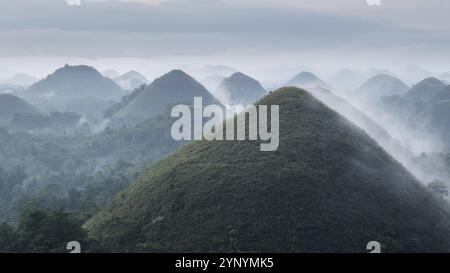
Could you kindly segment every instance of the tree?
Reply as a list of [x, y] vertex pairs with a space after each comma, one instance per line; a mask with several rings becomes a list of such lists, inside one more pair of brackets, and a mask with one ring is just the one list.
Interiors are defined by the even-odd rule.
[[71, 241], [77, 241], [83, 244], [88, 242], [86, 232], [81, 228], [82, 224], [71, 215], [60, 210], [39, 210], [27, 209], [21, 216], [17, 231], [18, 237], [18, 252], [36, 252], [40, 253], [55, 252], [66, 252], [65, 245]]
[[17, 244], [17, 235], [13, 228], [9, 225], [7, 223], [3, 223], [1, 224], [0, 225], [0, 253], [8, 253], [15, 252], [15, 248]]
[[432, 193], [439, 197], [444, 199], [444, 198], [448, 197], [449, 194], [448, 189], [446, 183], [437, 179], [434, 179], [433, 182], [429, 183], [428, 185], [428, 189], [431, 190]]

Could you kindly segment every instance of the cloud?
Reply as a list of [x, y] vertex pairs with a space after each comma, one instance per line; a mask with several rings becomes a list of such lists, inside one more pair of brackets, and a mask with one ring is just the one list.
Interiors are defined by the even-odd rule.
[[66, 0], [67, 5], [72, 6], [80, 6], [81, 4], [81, 0]]
[[367, 4], [370, 6], [381, 6], [382, 4], [381, 0], [366, 0]]
[[410, 27], [406, 27], [387, 18], [380, 17], [380, 9], [387, 14], [393, 10], [400, 11], [392, 2], [385, 2], [382, 7], [374, 9], [368, 6], [364, 0], [342, 0], [338, 1], [312, 0], [293, 1], [283, 0], [271, 5], [252, 0], [238, 1], [230, 1], [202, 0], [131, 2], [85, 0], [75, 8], [67, 5], [66, 0], [1, 0], [0, 8], [0, 57], [23, 56], [49, 56], [99, 58], [127, 57], [138, 58], [146, 58], [164, 55], [187, 55], [198, 56], [224, 54], [272, 55], [292, 53], [325, 52], [343, 55], [344, 50], [354, 55], [360, 52], [379, 52], [394, 54], [406, 52], [411, 55], [421, 55], [431, 51], [434, 58], [442, 58], [448, 51], [449, 40], [443, 31], [419, 31]]

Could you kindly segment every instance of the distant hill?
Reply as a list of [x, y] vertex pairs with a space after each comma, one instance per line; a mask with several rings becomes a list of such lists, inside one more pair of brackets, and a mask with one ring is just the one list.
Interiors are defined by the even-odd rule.
[[441, 89], [445, 87], [445, 83], [436, 78], [427, 78], [412, 86], [413, 87], [404, 95], [404, 99], [409, 103], [425, 103], [429, 99], [439, 92]]
[[344, 69], [340, 71], [331, 79], [331, 84], [335, 87], [341, 91], [348, 92], [350, 92], [354, 90], [364, 82], [364, 76], [359, 73], [349, 69]]
[[226, 77], [221, 75], [216, 74], [212, 74], [205, 77], [201, 80], [201, 82], [208, 90], [215, 91], [217, 88]]
[[429, 104], [419, 113], [413, 117], [411, 122], [414, 127], [425, 131], [429, 133], [431, 137], [440, 142], [441, 145], [450, 149], [450, 100], [439, 100]]
[[220, 75], [226, 77], [227, 77], [233, 74], [234, 73], [238, 72], [236, 69], [228, 66], [222, 65], [207, 65], [203, 67], [200, 72], [204, 74], [205, 75], [209, 75], [213, 74]]
[[429, 99], [428, 102], [431, 103], [442, 101], [450, 101], [450, 85], [448, 85], [446, 86], [440, 90]]
[[400, 72], [400, 75], [403, 79], [409, 83], [415, 83], [423, 79], [427, 78], [434, 77], [433, 73], [427, 70], [420, 67], [410, 65], [406, 67]]
[[431, 137], [440, 142], [440, 144], [444, 147], [450, 148], [450, 85], [439, 90], [433, 89], [423, 90], [428, 98], [424, 98], [424, 102], [416, 103], [416, 112], [411, 117], [409, 121], [412, 127], [427, 132]]
[[242, 73], [238, 72], [224, 79], [214, 93], [216, 97], [220, 99], [224, 104], [247, 105], [254, 103], [258, 100], [267, 95], [267, 91], [263, 88], [259, 82], [252, 78]]
[[366, 72], [365, 70], [365, 75], [367, 78], [371, 78], [378, 75], [382, 74], [384, 75], [388, 75], [392, 77], [398, 77], [393, 72], [387, 69], [379, 68], [372, 67], [374, 68], [369, 68]]
[[102, 75], [108, 78], [113, 79], [121, 76], [120, 73], [114, 70], [110, 69], [103, 71]]
[[286, 82], [285, 86], [291, 86], [308, 89], [311, 88], [321, 87], [326, 89], [330, 89], [331, 87], [326, 83], [320, 79], [315, 75], [313, 73], [307, 72], [301, 72], [292, 79], [287, 83]]
[[360, 110], [344, 99], [335, 94], [331, 91], [320, 88], [311, 89], [311, 94], [338, 113], [350, 120], [353, 123], [365, 131], [370, 136], [378, 142], [386, 151], [399, 157], [398, 160], [409, 160], [412, 155], [403, 147], [401, 145], [399, 141], [395, 139], [382, 127]]
[[450, 246], [450, 220], [448, 212], [404, 167], [393, 159], [363, 131], [313, 97], [308, 92], [295, 88], [284, 88], [269, 95], [259, 103], [266, 105], [280, 105], [280, 146], [277, 152], [260, 152], [259, 141], [201, 141], [188, 144], [159, 162], [123, 192], [119, 194], [113, 202], [85, 224], [90, 235], [118, 251], [195, 252], [365, 252], [366, 243], [376, 240], [382, 243], [384, 252], [447, 252]]
[[358, 97], [370, 101], [377, 100], [384, 96], [403, 95], [408, 91], [409, 87], [399, 79], [395, 77], [383, 74], [379, 74], [371, 78], [359, 87], [354, 93]]
[[120, 104], [113, 117], [116, 119], [132, 119], [138, 121], [153, 117], [166, 111], [167, 107], [174, 104], [183, 104], [192, 105], [195, 97], [203, 97], [203, 105], [215, 104], [222, 105], [214, 96], [210, 94], [208, 90], [186, 73], [180, 70], [174, 70], [157, 79], [145, 88], [137, 90], [128, 98]]
[[31, 75], [22, 73], [19, 73], [8, 79], [2, 80], [1, 79], [0, 83], [5, 85], [20, 86], [30, 86], [39, 80], [39, 79]]
[[114, 78], [114, 81], [123, 89], [132, 91], [142, 85], [150, 83], [149, 82], [149, 80], [144, 76], [140, 73], [136, 71], [130, 71], [119, 77]]
[[14, 95], [10, 94], [0, 94], [0, 127], [6, 125], [13, 119], [16, 114], [37, 113], [37, 109], [30, 104], [24, 100]]
[[440, 80], [445, 81], [449, 84], [450, 84], [450, 72], [446, 72], [446, 73], [441, 74], [439, 77]]
[[428, 142], [434, 144], [439, 147], [450, 147], [450, 128], [448, 116], [450, 116], [450, 86], [447, 86], [441, 81], [436, 78], [427, 78], [414, 85], [404, 96], [395, 96], [387, 97], [382, 100], [382, 105], [385, 111], [389, 113], [393, 118], [397, 118], [415, 132], [426, 137]]
[[0, 94], [19, 94], [23, 92], [27, 87], [21, 86], [12, 85], [8, 84], [0, 84]]
[[107, 100], [118, 99], [123, 95], [123, 93], [120, 87], [110, 79], [106, 78], [95, 69], [92, 67], [82, 65], [78, 66], [72, 66], [66, 65], [44, 79], [32, 85], [26, 92], [27, 96], [51, 99], [69, 99], [89, 96], [96, 97]]

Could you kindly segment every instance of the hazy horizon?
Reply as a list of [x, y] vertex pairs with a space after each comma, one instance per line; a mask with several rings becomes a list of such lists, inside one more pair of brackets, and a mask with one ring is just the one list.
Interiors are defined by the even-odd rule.
[[80, 5], [68, 5], [66, 0], [37, 0], [32, 2], [23, 0], [5, 0], [0, 5], [0, 78], [7, 78], [16, 73], [27, 73], [43, 78], [65, 63], [94, 65], [100, 71], [111, 69], [124, 73], [136, 69], [152, 79], [171, 69], [182, 68], [190, 72], [209, 64], [228, 65], [258, 78], [278, 79], [298, 66], [309, 67], [322, 77], [330, 77], [340, 69], [347, 68], [364, 70], [373, 67], [388, 69], [401, 74], [405, 67], [412, 66], [429, 71], [436, 75], [450, 71], [444, 57], [448, 55], [450, 21], [445, 14], [445, 9], [450, 3], [440, 0], [427, 1], [383, 0], [381, 6], [370, 6], [363, 0], [329, 1], [325, 0], [241, 1], [224, 0], [146, 1], [105, 1], [83, 0]]

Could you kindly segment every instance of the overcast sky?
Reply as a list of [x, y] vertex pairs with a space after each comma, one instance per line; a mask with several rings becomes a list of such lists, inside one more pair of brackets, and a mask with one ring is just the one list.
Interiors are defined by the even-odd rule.
[[157, 73], [170, 67], [198, 66], [209, 63], [219, 63], [256, 70], [266, 67], [293, 66], [304, 65], [325, 67], [370, 66], [404, 66], [412, 64], [432, 70], [449, 70], [448, 63], [450, 48], [450, 0], [382, 0], [382, 6], [369, 6], [365, 0], [198, 0], [165, 1], [161, 0], [120, 1], [102, 0], [82, 0], [80, 5], [74, 5], [80, 0], [0, 0], [0, 76], [21, 71], [41, 75], [65, 63], [87, 63], [106, 68], [125, 70], [135, 67], [149, 73]]

